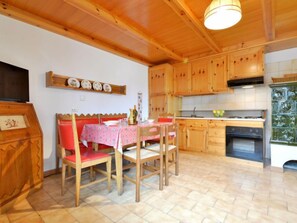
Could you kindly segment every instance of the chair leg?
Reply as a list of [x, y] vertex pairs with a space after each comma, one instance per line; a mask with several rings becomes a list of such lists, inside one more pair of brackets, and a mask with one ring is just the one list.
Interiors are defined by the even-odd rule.
[[163, 164], [163, 157], [160, 157], [160, 164], [158, 165], [160, 165], [159, 169], [160, 167], [159, 178], [159, 190], [163, 190], [163, 171], [164, 173], [163, 167], [164, 169]]
[[165, 185], [168, 186], [169, 184], [169, 156], [168, 158], [169, 154], [167, 154], [169, 153], [165, 154]]
[[111, 157], [109, 157], [107, 162], [106, 163], [107, 176], [108, 184], [108, 192], [111, 192]]
[[76, 170], [76, 190], [75, 201], [76, 207], [79, 206], [80, 191], [81, 177], [81, 170], [82, 169], [78, 168]]
[[62, 171], [61, 186], [61, 195], [64, 195], [65, 182], [66, 168], [66, 163], [65, 165], [62, 161]]
[[71, 168], [69, 165], [67, 168], [67, 176], [70, 177], [72, 175]]
[[139, 202], [140, 200], [140, 185], [141, 169], [141, 165], [143, 165], [137, 162], [136, 165], [136, 202]]
[[179, 174], [179, 152], [180, 151], [176, 150], [175, 161], [175, 175], [178, 176]]

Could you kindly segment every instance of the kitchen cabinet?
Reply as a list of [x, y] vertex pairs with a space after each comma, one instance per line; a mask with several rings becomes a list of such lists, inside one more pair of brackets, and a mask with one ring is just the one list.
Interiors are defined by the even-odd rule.
[[225, 156], [226, 140], [226, 132], [225, 128], [226, 126], [226, 122], [223, 120], [209, 120], [208, 123], [208, 128], [207, 147], [207, 153], [209, 153], [221, 156]]
[[148, 83], [149, 81], [149, 118], [156, 119], [158, 118], [159, 114], [164, 113], [174, 113], [175, 115], [179, 115], [179, 109], [181, 106], [181, 98], [173, 96], [173, 67], [169, 64], [163, 64], [149, 68]]
[[149, 81], [148, 79], [149, 85], [149, 95], [154, 96], [152, 95], [168, 94], [173, 93], [173, 67], [169, 64], [163, 64], [161, 65], [160, 65], [149, 68]]
[[181, 63], [179, 64], [175, 64], [173, 65], [174, 69], [174, 91], [175, 95], [189, 95], [191, 86], [190, 66], [189, 64]]
[[151, 96], [150, 95], [149, 102], [149, 117], [153, 119], [157, 119], [159, 115], [159, 114], [166, 113], [175, 113], [177, 116], [179, 113], [179, 111], [178, 111], [181, 106], [181, 99], [173, 96], [171, 95], [167, 95], [163, 94], [165, 95]]
[[201, 59], [203, 60], [198, 60], [193, 62], [190, 64], [191, 68], [191, 94], [206, 94], [210, 92], [211, 92], [211, 88], [212, 84], [211, 76], [209, 72], [209, 59]]
[[209, 70], [211, 78], [211, 91], [215, 93], [222, 92], [226, 92], [229, 90], [227, 84], [227, 57], [226, 55], [222, 55], [222, 56], [215, 57], [210, 60], [210, 66]]
[[204, 152], [206, 147], [207, 127], [207, 121], [205, 120], [180, 120], [178, 121], [179, 125], [179, 139], [178, 137], [179, 143], [179, 148], [182, 150], [198, 152]]
[[232, 53], [229, 54], [228, 71], [229, 69], [229, 79], [231, 80], [235, 79], [239, 79], [255, 77], [263, 76], [264, 74], [264, 48], [262, 47], [258, 47], [256, 48], [252, 48], [239, 51]]

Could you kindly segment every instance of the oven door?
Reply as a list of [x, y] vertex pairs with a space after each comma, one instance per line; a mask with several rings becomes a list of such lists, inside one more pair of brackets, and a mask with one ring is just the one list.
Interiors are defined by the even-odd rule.
[[[258, 133], [260, 130], [260, 134], [254, 135], [255, 134], [250, 134], [248, 133], [256, 130], [255, 128], [239, 127], [232, 127], [227, 126], [226, 128], [232, 128], [232, 132], [228, 131], [228, 129], [226, 129], [226, 156], [239, 158], [249, 160], [262, 162], [263, 160], [263, 129], [257, 129]], [[242, 128], [246, 128], [243, 131]], [[246, 134], [243, 133], [246, 132]]]

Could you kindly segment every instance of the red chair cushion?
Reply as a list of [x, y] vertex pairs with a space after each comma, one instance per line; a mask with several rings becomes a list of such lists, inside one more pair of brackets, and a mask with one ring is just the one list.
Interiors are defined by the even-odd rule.
[[166, 117], [162, 118], [164, 117], [159, 117], [158, 120], [158, 122], [172, 122], [173, 120], [174, 119], [170, 117], [168, 118]]
[[68, 150], [73, 151], [73, 154], [75, 150], [74, 143], [74, 138], [73, 133], [72, 126], [71, 122], [67, 123], [60, 123], [58, 126], [59, 135], [60, 141], [61, 146]]
[[[110, 156], [109, 154], [98, 152], [92, 152], [88, 151], [86, 152], [81, 154], [81, 162], [85, 162], [99, 159]], [[67, 156], [64, 158], [71, 162], [75, 163], [76, 161], [75, 155], [69, 155], [71, 156]]]

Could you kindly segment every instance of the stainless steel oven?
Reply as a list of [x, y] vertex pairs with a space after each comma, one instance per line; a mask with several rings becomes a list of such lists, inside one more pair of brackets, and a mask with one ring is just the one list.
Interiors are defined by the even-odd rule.
[[226, 126], [226, 156], [239, 158], [249, 160], [262, 162], [264, 154], [263, 153], [264, 141], [263, 132], [263, 128], [245, 127], [230, 126]]

